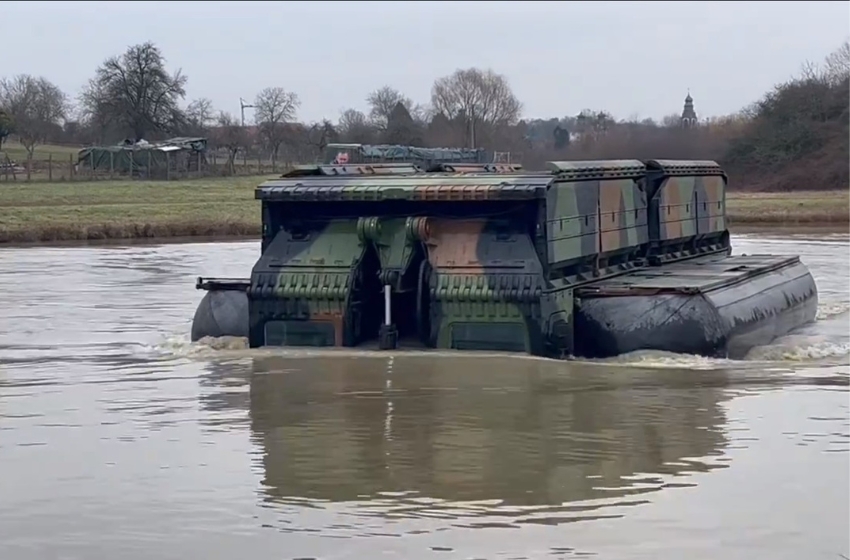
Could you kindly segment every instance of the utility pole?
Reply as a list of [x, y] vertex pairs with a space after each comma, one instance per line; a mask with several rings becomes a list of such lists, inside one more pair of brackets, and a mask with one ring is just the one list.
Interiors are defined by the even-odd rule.
[[248, 108], [253, 108], [256, 106], [249, 104], [248, 104], [240, 97], [241, 120], [241, 126], [244, 127], [245, 125], [245, 109]]

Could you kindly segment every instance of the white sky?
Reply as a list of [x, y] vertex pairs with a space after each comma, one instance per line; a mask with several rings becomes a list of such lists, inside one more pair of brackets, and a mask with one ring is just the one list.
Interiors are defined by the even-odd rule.
[[461, 67], [488, 67], [507, 76], [528, 117], [571, 116], [586, 108], [611, 111], [618, 119], [633, 116], [658, 118], [679, 111], [689, 87], [700, 117], [728, 114], [758, 99], [769, 87], [796, 74], [805, 60], [820, 60], [850, 35], [850, 2], [529, 2], [72, 2], [3, 2], [1, 75], [28, 73], [45, 76], [74, 96], [104, 58], [123, 52], [128, 45], [152, 40], [162, 49], [170, 69], [181, 67], [189, 77], [187, 101], [201, 95], [212, 99], [216, 107], [238, 114], [240, 97], [250, 99], [265, 86], [280, 86], [296, 92], [301, 99], [300, 120], [336, 119], [344, 107], [366, 108], [365, 95], [382, 85], [391, 85], [419, 102], [428, 102], [432, 81]]

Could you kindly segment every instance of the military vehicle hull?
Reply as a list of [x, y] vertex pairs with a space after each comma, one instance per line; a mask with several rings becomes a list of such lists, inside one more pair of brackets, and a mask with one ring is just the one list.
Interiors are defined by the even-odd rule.
[[815, 318], [817, 306], [817, 290], [813, 277], [799, 259], [757, 255], [751, 256], [711, 257], [691, 262], [676, 263], [623, 275], [580, 290], [576, 305], [576, 354], [587, 357], [607, 357], [639, 350], [656, 350], [716, 357], [742, 358], [753, 347], [766, 344]]
[[206, 336], [247, 336], [250, 346], [377, 347], [387, 349], [408, 346], [446, 349], [519, 352], [552, 357], [603, 357], [639, 350], [657, 350], [713, 356], [738, 356], [814, 319], [818, 296], [814, 280], [799, 259], [768, 256], [733, 256], [725, 216], [726, 173], [714, 162], [612, 160], [585, 162], [552, 162], [549, 172], [521, 173], [512, 166], [461, 163], [428, 171], [412, 164], [303, 166], [256, 189], [255, 196], [262, 203], [263, 229], [260, 255], [247, 279], [199, 279], [198, 287], [209, 291], [199, 306], [192, 329], [193, 341]]
[[206, 337], [247, 337], [249, 329], [249, 303], [246, 291], [249, 282], [236, 279], [199, 278], [196, 287], [207, 291], [196, 310], [193, 320], [190, 339], [194, 342]]
[[[584, 358], [605, 358], [641, 350], [650, 350], [724, 358], [740, 359], [753, 347], [764, 345], [815, 319], [818, 301], [816, 284], [808, 269], [795, 257], [786, 258], [767, 255], [710, 257], [690, 262], [675, 263], [630, 273], [578, 290], [575, 306], [575, 347], [571, 355]], [[211, 286], [199, 305], [192, 327], [192, 340], [224, 336], [247, 337], [249, 320], [248, 280], [226, 279], [212, 282], [226, 282], [233, 287], [225, 290]], [[407, 345], [419, 347], [428, 346], [415, 341]]]

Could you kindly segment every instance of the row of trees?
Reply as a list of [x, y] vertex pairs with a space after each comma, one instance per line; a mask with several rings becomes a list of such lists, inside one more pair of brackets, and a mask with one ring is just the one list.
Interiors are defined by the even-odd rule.
[[830, 165], [829, 183], [847, 185], [846, 149], [848, 134], [848, 78], [850, 74], [850, 45], [846, 42], [820, 65], [807, 64], [798, 78], [777, 86], [762, 99], [733, 116], [703, 121], [696, 129], [683, 130], [676, 113], [657, 123], [650, 119], [618, 120], [605, 111], [586, 109], [574, 116], [546, 119], [521, 119], [523, 106], [513, 92], [507, 79], [491, 70], [460, 69], [433, 82], [429, 104], [419, 104], [391, 86], [380, 87], [367, 96], [368, 112], [347, 108], [335, 122], [301, 123], [296, 119], [300, 103], [297, 94], [282, 87], [265, 87], [253, 100], [253, 125], [247, 127], [235, 114], [216, 110], [207, 97], [186, 101], [187, 76], [180, 71], [169, 72], [159, 48], [150, 42], [129, 47], [123, 55], [107, 58], [74, 100], [45, 78], [25, 75], [0, 79], [0, 146], [13, 132], [31, 156], [37, 144], [48, 142], [91, 144], [115, 143], [126, 138], [154, 140], [176, 135], [205, 135], [232, 160], [240, 150], [254, 150], [269, 155], [272, 160], [310, 160], [330, 141], [480, 147], [520, 154], [526, 167], [537, 167], [547, 159], [659, 157], [718, 160], [755, 177], [810, 156], [825, 160], [842, 153], [842, 166]]
[[280, 87], [267, 87], [257, 94], [252, 105], [254, 126], [247, 130], [232, 113], [216, 111], [208, 98], [195, 99], [185, 105], [187, 77], [181, 70], [167, 72], [164, 57], [156, 45], [150, 42], [129, 47], [123, 55], [107, 58], [97, 69], [75, 101], [44, 77], [21, 75], [0, 80], [0, 148], [4, 139], [15, 133], [30, 155], [39, 143], [61, 140], [66, 142], [95, 143], [115, 142], [126, 138], [151, 140], [175, 134], [210, 134], [217, 145], [232, 152], [251, 144], [260, 144], [275, 160], [285, 142], [318, 146], [337, 139], [366, 142], [423, 143], [426, 130], [435, 119], [449, 133], [457, 129], [457, 138], [442, 134], [447, 143], [478, 145], [482, 136], [489, 137], [498, 127], [514, 125], [519, 119], [521, 107], [504, 77], [493, 72], [475, 69], [461, 70], [435, 82], [431, 109], [417, 104], [388, 85], [368, 95], [369, 114], [352, 109], [344, 111], [336, 124], [326, 120], [308, 125], [295, 122], [300, 102], [297, 94]]

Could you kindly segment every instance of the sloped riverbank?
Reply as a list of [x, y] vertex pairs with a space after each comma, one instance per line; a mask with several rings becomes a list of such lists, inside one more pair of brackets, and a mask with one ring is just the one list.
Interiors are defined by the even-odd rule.
[[[260, 235], [260, 205], [253, 197], [253, 189], [265, 180], [263, 176], [177, 181], [116, 181], [0, 184], [0, 243], [47, 242], [122, 239], [226, 238]], [[727, 200], [727, 211], [731, 226], [825, 226], [842, 227], [850, 224], [850, 198], [847, 190], [769, 193], [729, 192]]]

